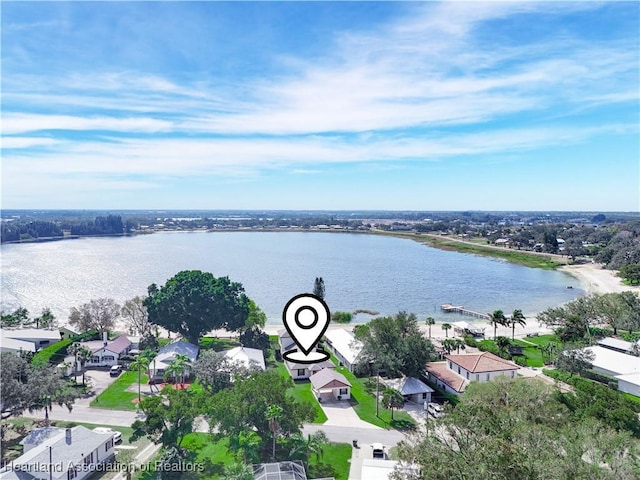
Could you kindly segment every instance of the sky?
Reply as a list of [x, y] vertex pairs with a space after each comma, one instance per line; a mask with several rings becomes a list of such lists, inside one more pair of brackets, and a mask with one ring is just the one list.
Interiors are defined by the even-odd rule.
[[636, 2], [471, 2], [1, 2], [2, 209], [130, 209], [517, 210], [640, 211], [640, 3]]

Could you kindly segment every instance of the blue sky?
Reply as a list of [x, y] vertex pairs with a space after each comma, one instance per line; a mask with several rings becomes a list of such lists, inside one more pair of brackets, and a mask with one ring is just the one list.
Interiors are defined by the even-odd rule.
[[637, 2], [514, 3], [410, 2], [43, 2], [2, 2], [2, 208], [73, 208], [517, 210], [636, 211], [640, 209], [639, 6]]

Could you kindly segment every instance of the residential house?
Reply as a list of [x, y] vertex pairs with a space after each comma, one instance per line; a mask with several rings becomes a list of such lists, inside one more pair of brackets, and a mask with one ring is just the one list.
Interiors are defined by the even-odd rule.
[[151, 363], [149, 368], [150, 382], [154, 383], [164, 381], [164, 375], [171, 362], [175, 360], [177, 354], [186, 355], [192, 363], [197, 359], [199, 352], [199, 346], [192, 344], [181, 339], [177, 339], [159, 350], [157, 355]]
[[261, 350], [241, 346], [222, 352], [231, 362], [237, 362], [241, 364], [245, 367], [251, 369], [257, 368], [264, 371], [266, 369], [263, 351]]
[[392, 460], [367, 458], [363, 458], [362, 461], [361, 474], [359, 478], [370, 480], [386, 480], [391, 479], [394, 472], [400, 472], [406, 475], [406, 478], [419, 478], [419, 467], [416, 465], [407, 464]]
[[434, 390], [419, 379], [412, 377], [402, 377], [400, 378], [384, 380], [383, 383], [386, 387], [391, 388], [401, 393], [406, 401], [421, 404], [427, 403], [431, 402], [431, 397], [434, 392]]
[[361, 342], [357, 341], [351, 331], [344, 329], [329, 329], [325, 332], [326, 344], [327, 348], [334, 354], [340, 363], [340, 366], [345, 366], [349, 371], [353, 372], [355, 364], [362, 349], [362, 345]]
[[83, 426], [56, 430], [43, 430], [29, 435], [25, 438], [23, 454], [0, 470], [0, 480], [81, 480], [90, 476], [97, 471], [106, 469], [102, 465], [112, 462], [114, 458], [114, 433], [101, 433], [88, 429]]
[[68, 326], [63, 326], [59, 328], [59, 331], [61, 339], [62, 340], [64, 340], [72, 338], [80, 334], [81, 333], [74, 330]]
[[474, 337], [484, 337], [484, 333], [486, 328], [475, 324], [463, 321], [452, 322], [453, 329], [455, 334], [462, 337], [465, 336], [470, 335]]
[[620, 353], [631, 354], [635, 351], [640, 347], [640, 340], [635, 345], [634, 343], [611, 337], [607, 337], [598, 340], [596, 345], [616, 351]]
[[349, 400], [350, 396], [350, 392], [351, 384], [342, 374], [330, 368], [325, 368], [310, 376], [309, 379], [312, 385], [312, 390], [316, 398], [320, 401]]
[[297, 345], [289, 333], [286, 329], [281, 329], [277, 331], [278, 336], [278, 340], [281, 353], [282, 354], [288, 351], [297, 349]]
[[608, 347], [598, 346], [592, 346], [585, 349], [591, 351], [595, 356], [592, 362], [592, 369], [599, 373], [613, 377], [618, 381], [618, 390], [640, 397], [640, 357], [623, 353]]
[[102, 341], [94, 341], [82, 342], [82, 345], [91, 350], [93, 354], [92, 359], [85, 365], [89, 367], [109, 367], [118, 364], [120, 357], [129, 353], [131, 349], [131, 343], [126, 335], [121, 335], [112, 341], [108, 341], [106, 331]]
[[429, 380], [449, 393], [457, 395], [463, 392], [468, 384], [473, 381], [482, 382], [490, 381], [499, 376], [506, 376], [514, 379], [520, 367], [514, 363], [497, 356], [489, 352], [482, 352], [473, 354], [445, 355], [445, 362], [432, 362], [427, 364], [426, 368]]
[[36, 353], [36, 348], [33, 342], [15, 339], [7, 337], [6, 338], [3, 334], [0, 338], [0, 352], [11, 352], [19, 354], [22, 352], [29, 353]]
[[31, 343], [35, 346], [36, 351], [58, 342], [62, 339], [59, 330], [55, 329], [44, 329], [28, 328], [12, 329], [2, 328], [0, 331], [0, 337], [3, 343], [5, 339], [13, 339]]
[[336, 367], [330, 360], [326, 360], [318, 363], [308, 364], [304, 364], [292, 362], [285, 360], [285, 365], [289, 373], [294, 380], [302, 380], [307, 379], [314, 374], [325, 368], [331, 369]]

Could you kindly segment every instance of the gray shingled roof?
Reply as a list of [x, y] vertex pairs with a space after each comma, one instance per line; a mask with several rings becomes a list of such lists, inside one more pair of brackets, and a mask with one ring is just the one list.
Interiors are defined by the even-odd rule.
[[340, 373], [333, 369], [325, 368], [311, 376], [309, 379], [315, 389], [320, 389], [326, 386], [330, 382], [335, 380], [342, 383], [347, 386], [351, 387], [351, 385], [347, 379]]
[[62, 432], [64, 432], [64, 428], [57, 427], [51, 426], [33, 429], [25, 438], [20, 441], [20, 445], [38, 445], [48, 439]]
[[[49, 447], [51, 447], [51, 459], [54, 464], [68, 465], [82, 463], [82, 458], [104, 444], [108, 439], [112, 437], [114, 433], [99, 433], [82, 426], [71, 427], [71, 444], [66, 443], [66, 429], [43, 442], [38, 446], [14, 460], [13, 465], [17, 467], [23, 466], [22, 469], [26, 470], [29, 465], [49, 465]], [[53, 479], [67, 480], [67, 470], [60, 472], [54, 470]], [[104, 449], [99, 448], [99, 461], [102, 461], [105, 454]], [[0, 476], [2, 480], [6, 478], [22, 478], [14, 476], [6, 476], [3, 472]]]
[[384, 381], [385, 385], [398, 391], [403, 395], [412, 395], [426, 393], [432, 393], [435, 391], [419, 379], [412, 377], [401, 377], [403, 378], [392, 379]]

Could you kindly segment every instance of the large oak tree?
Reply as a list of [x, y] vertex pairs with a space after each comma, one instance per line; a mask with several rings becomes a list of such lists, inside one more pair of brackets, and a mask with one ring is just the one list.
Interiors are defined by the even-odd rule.
[[180, 272], [170, 279], [159, 289], [155, 283], [148, 287], [148, 296], [143, 303], [147, 309], [149, 322], [163, 327], [170, 331], [181, 334], [190, 342], [196, 344], [202, 334], [215, 329], [225, 329], [229, 331], [236, 331], [244, 326], [249, 313], [249, 300], [241, 283], [233, 282], [227, 277], [214, 277], [211, 273], [194, 270]]

